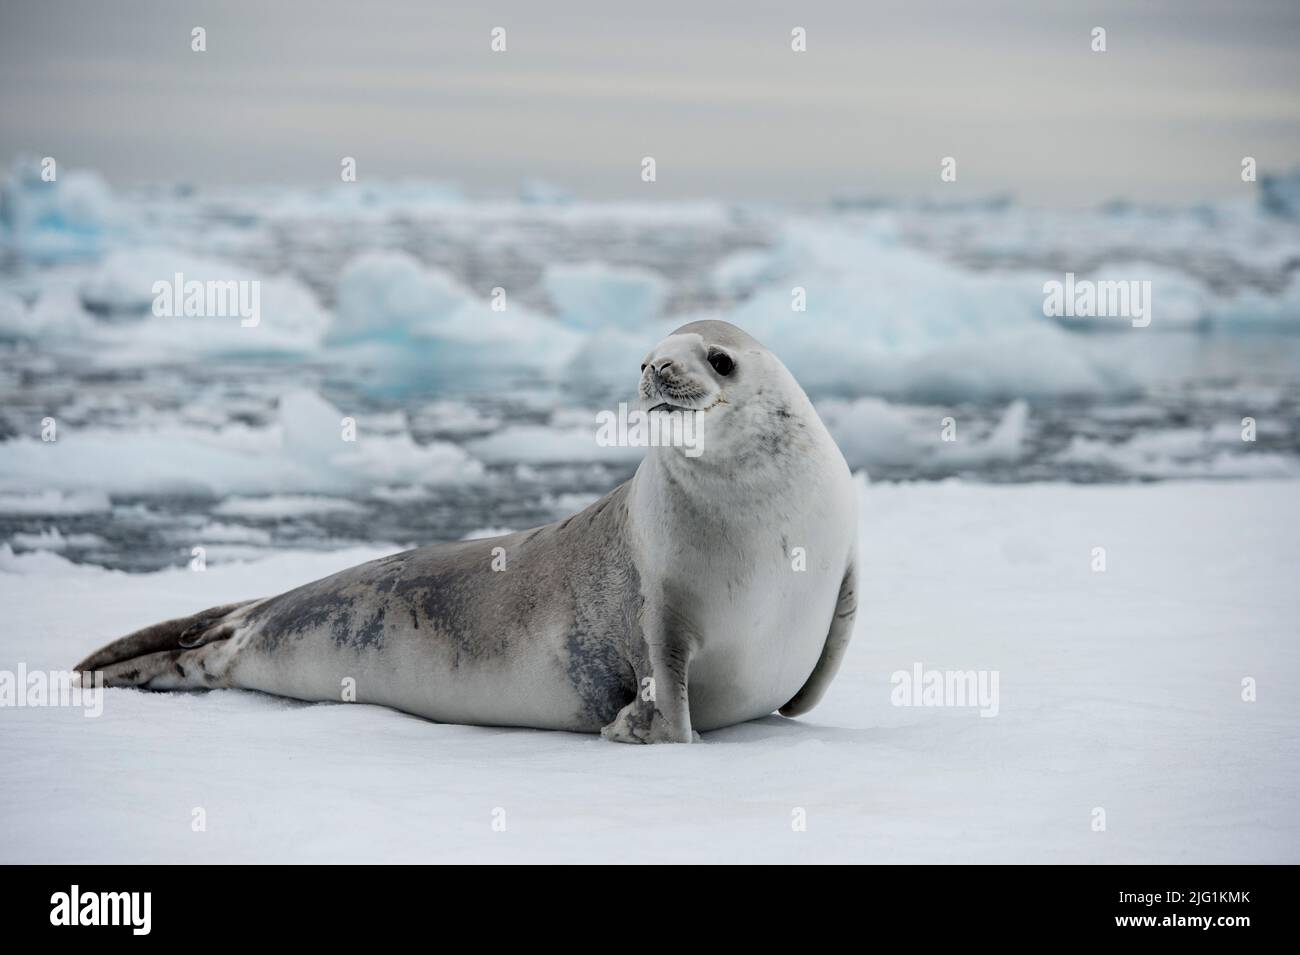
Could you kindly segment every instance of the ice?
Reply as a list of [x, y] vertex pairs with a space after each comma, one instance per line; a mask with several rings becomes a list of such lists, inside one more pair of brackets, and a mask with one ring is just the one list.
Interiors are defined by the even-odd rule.
[[313, 495], [270, 495], [263, 497], [232, 497], [222, 501], [212, 509], [213, 515], [271, 520], [279, 520], [300, 516], [360, 511], [361, 506], [350, 500]]
[[[835, 214], [706, 203], [632, 204], [567, 201], [547, 187], [525, 187], [521, 200], [469, 199], [441, 183], [363, 181], [307, 191], [248, 187], [201, 195], [152, 192], [120, 201], [75, 171], [61, 170], [58, 183], [40, 183], [35, 160], [24, 160], [7, 180], [7, 218], [61, 236], [95, 235], [89, 265], [75, 255], [50, 257], [53, 268], [9, 279], [0, 290], [0, 339], [30, 341], [45, 352], [87, 353], [103, 366], [121, 367], [203, 356], [268, 355], [321, 357], [329, 368], [363, 378], [370, 395], [445, 388], [520, 371], [546, 380], [618, 385], [659, 336], [695, 317], [731, 319], [777, 350], [809, 391], [915, 400], [996, 402], [1134, 394], [1158, 383], [1152, 365], [1132, 363], [1133, 338], [1173, 331], [1294, 331], [1300, 321], [1300, 281], [1291, 265], [1300, 253], [1300, 231], [1292, 219], [1255, 208], [1247, 198], [1183, 210], [1151, 209], [1131, 204], [1067, 213], [1009, 204], [880, 203], [875, 212]], [[1152, 281], [1154, 318], [1150, 329], [1132, 329], [1121, 319], [1047, 319], [1043, 314], [1043, 281], [1063, 279], [1050, 263], [1076, 266], [1078, 278]], [[228, 319], [156, 319], [149, 310], [153, 282], [178, 271], [193, 279], [254, 278], [262, 283], [264, 317], [256, 329]], [[628, 267], [623, 250], [592, 244], [584, 230], [616, 236], [686, 224], [718, 238], [715, 259]], [[435, 255], [457, 275], [395, 248], [394, 221], [449, 253]], [[323, 270], [313, 244], [279, 238], [276, 229], [312, 234], [334, 250], [339, 234], [356, 235]], [[307, 272], [316, 283], [337, 273], [337, 300], [331, 316], [302, 283]], [[1287, 181], [1265, 177], [1263, 204], [1276, 211]], [[791, 292], [797, 286], [807, 293], [807, 312], [792, 311]], [[504, 312], [490, 307], [498, 284], [509, 297]], [[288, 260], [298, 277], [268, 274]], [[124, 204], [139, 213], [123, 220]]]
[[1072, 463], [1092, 466], [1106, 465], [1134, 476], [1149, 478], [1300, 478], [1300, 464], [1294, 457], [1252, 446], [1244, 452], [1239, 428], [1223, 426], [1216, 428], [1190, 428], [1156, 432], [1139, 433], [1122, 442], [1109, 442], [1076, 435], [1054, 459], [1059, 463]]
[[[16, 553], [9, 542], [0, 543], [0, 592], [17, 583], [13, 578], [19, 576], [37, 576], [47, 580], [55, 578], [73, 576], [97, 576], [111, 572], [91, 564], [76, 564], [59, 554], [45, 548]], [[7, 668], [0, 664], [0, 669]], [[10, 575], [7, 579], [3, 575]]]
[[[1194, 328], [1208, 321], [1213, 296], [1203, 283], [1181, 271], [1140, 259], [1118, 262], [1107, 262], [1095, 269], [1076, 275], [1076, 283], [1083, 281], [1094, 283], [1120, 283], [1131, 288], [1133, 283], [1149, 283], [1150, 302], [1145, 301], [1146, 291], [1140, 291], [1145, 312], [1143, 316], [1064, 316], [1054, 319], [1066, 328], [1122, 331], [1132, 327], [1132, 322], [1150, 320], [1149, 330], [1156, 332]], [[1064, 284], [1065, 278], [1062, 274], [1054, 279]]]
[[1284, 174], [1264, 174], [1259, 177], [1260, 201], [1261, 208], [1274, 215], [1292, 219], [1300, 219], [1300, 169]]
[[[1270, 326], [1280, 330], [1300, 331], [1300, 278], [1293, 276], [1279, 292], [1266, 293], [1250, 286], [1230, 294], [1215, 294], [1204, 283], [1182, 271], [1139, 259], [1120, 263], [1107, 263], [1095, 270], [1079, 275], [1077, 279], [1095, 282], [1150, 282], [1151, 305], [1150, 330], [1157, 332], [1196, 329], [1229, 332]], [[1121, 318], [1097, 317], [1061, 317], [1056, 320], [1065, 327], [1123, 331], [1128, 322]]]
[[[822, 704], [797, 721], [771, 717], [705, 735], [700, 746], [620, 747], [593, 736], [434, 724], [371, 705], [303, 705], [240, 690], [178, 695], [108, 689], [101, 718], [87, 720], [78, 709], [20, 708], [1, 713], [0, 862], [23, 862], [699, 862], [1294, 863], [1300, 856], [1300, 826], [1294, 812], [1300, 765], [1295, 736], [1300, 700], [1286, 689], [1300, 680], [1300, 648], [1294, 639], [1300, 523], [1292, 481], [1111, 486], [915, 484], [862, 487], [859, 623], [845, 663]], [[139, 627], [214, 605], [281, 591], [386, 553], [380, 548], [281, 554], [254, 562], [128, 575], [71, 564], [52, 553], [18, 555], [0, 544], [0, 668], [66, 668], [100, 643]], [[1000, 703], [994, 719], [970, 709], [892, 706], [892, 673], [926, 668], [999, 671]], [[1092, 572], [1092, 548], [1106, 547], [1107, 571]], [[1258, 680], [1258, 703], [1241, 699], [1245, 678]], [[206, 831], [190, 828], [196, 806], [206, 813]], [[1097, 807], [1106, 811], [1106, 831], [1091, 829]], [[50, 766], [76, 767], [50, 786]], [[806, 832], [791, 827], [797, 808], [806, 811]], [[497, 809], [504, 810], [505, 831], [492, 829]]]
[[598, 425], [593, 411], [589, 426], [556, 427], [545, 425], [511, 425], [493, 434], [467, 442], [466, 447], [475, 458], [491, 464], [519, 463], [534, 464], [555, 464], [588, 461], [601, 461], [609, 463], [635, 463], [643, 457], [646, 449], [642, 447], [601, 446], [597, 442]]
[[720, 293], [730, 296], [748, 295], [756, 288], [769, 283], [778, 277], [779, 266], [768, 250], [747, 249], [727, 256], [712, 269], [711, 285]]
[[581, 343], [581, 335], [510, 300], [508, 289], [503, 311], [492, 308], [490, 300], [473, 295], [444, 273], [425, 266], [404, 252], [366, 252], [351, 262], [339, 279], [337, 319], [330, 339], [338, 361], [382, 367], [386, 386], [395, 390], [445, 379], [463, 379], [488, 371], [529, 369], [556, 376]]
[[30, 313], [22, 299], [0, 288], [0, 341], [34, 337], [38, 329], [38, 322]]
[[430, 495], [429, 489], [424, 487], [409, 485], [402, 486], [383, 486], [372, 489], [370, 496], [377, 501], [393, 503], [403, 503], [415, 501], [427, 500]]
[[[208, 543], [231, 544], [270, 545], [272, 538], [270, 532], [260, 528], [221, 522], [209, 522], [192, 534], [186, 534], [186, 540], [195, 539]], [[281, 520], [283, 512], [277, 511], [274, 517]]]
[[586, 330], [618, 328], [640, 329], [660, 315], [668, 294], [667, 284], [662, 277], [646, 269], [612, 266], [598, 261], [574, 264], [553, 264], [547, 268], [544, 278], [544, 288], [560, 319], [567, 325]]
[[62, 551], [70, 548], [88, 548], [101, 547], [107, 542], [96, 534], [79, 533], [63, 534], [58, 527], [50, 527], [35, 533], [16, 533], [10, 539], [10, 545], [21, 551], [39, 550]]
[[[1133, 328], [1132, 317], [1050, 318], [1044, 315], [1044, 282], [1064, 280], [1065, 274], [1035, 267], [966, 269], [946, 260], [937, 250], [915, 247], [896, 213], [835, 219], [791, 216], [782, 222], [772, 249], [737, 252], [714, 267], [713, 283], [723, 294], [747, 296], [733, 307], [693, 317], [722, 317], [741, 326], [779, 354], [806, 389], [928, 401], [1092, 398], [1141, 392], [1165, 377], [1157, 362], [1134, 362], [1134, 353], [1159, 347], [1145, 341], [1170, 332], [1294, 330], [1300, 326], [1300, 282], [1288, 265], [1300, 251], [1294, 228], [1269, 224], [1254, 213], [1218, 211], [1230, 224], [1213, 231], [1189, 213], [1121, 217], [1122, 229], [1108, 217], [1084, 215], [1039, 227], [1029, 211], [1007, 210], [997, 222], [950, 213], [933, 215], [928, 224], [957, 220], [945, 242], [969, 241], [965, 235], [1005, 235], [1000, 257], [1043, 258], [1042, 244], [1063, 243], [1081, 263], [1076, 280], [1151, 282], [1152, 320], [1148, 328]], [[1218, 259], [1242, 254], [1247, 264], [1226, 270], [1217, 265], [1222, 288], [1191, 272], [1202, 257]], [[1270, 290], [1240, 280], [1250, 275], [1269, 276]], [[991, 237], [975, 248], [984, 253], [993, 248]], [[1128, 245], [1143, 251], [1125, 255]]]
[[439, 400], [419, 407], [413, 415], [413, 420], [417, 420], [441, 434], [462, 437], [485, 433], [499, 428], [503, 424], [501, 417], [460, 401], [450, 400]]
[[[0, 493], [0, 514], [15, 515], [37, 515], [41, 516], [86, 514], [105, 512], [111, 509], [110, 497], [101, 490], [88, 490], [65, 493], [61, 491], [48, 488], [40, 491]], [[0, 460], [3, 460], [3, 445], [0, 445]], [[0, 482], [4, 472], [0, 468]]]
[[167, 422], [126, 431], [97, 427], [63, 429], [56, 443], [21, 436], [0, 444], [0, 490], [18, 490], [38, 486], [64, 491], [123, 493], [199, 493], [211, 495], [302, 492], [349, 492], [379, 484], [408, 483], [432, 484], [472, 480], [481, 474], [481, 465], [455, 445], [439, 442], [419, 446], [408, 433], [369, 435], [363, 417], [356, 422], [357, 440], [345, 441], [342, 412], [310, 390], [293, 388], [280, 398], [277, 422], [262, 429], [239, 424], [212, 429]]
[[92, 171], [66, 169], [55, 165], [55, 179], [48, 181], [42, 178], [42, 162], [32, 157], [20, 157], [13, 162], [9, 174], [0, 187], [0, 241], [25, 260], [42, 265], [96, 258], [105, 250], [116, 232], [122, 230], [124, 214], [102, 177]]
[[[73, 287], [57, 272], [46, 279], [32, 308], [18, 315], [0, 307], [0, 337], [31, 339], [50, 351], [88, 353], [104, 364], [134, 366], [214, 355], [295, 354], [311, 352], [320, 347], [331, 318], [305, 286], [289, 276], [266, 276], [255, 270], [213, 258], [148, 246], [112, 252]], [[163, 314], [154, 314], [155, 282], [173, 284], [178, 273], [184, 282], [244, 282], [250, 304], [256, 286], [257, 315], [186, 315], [162, 309]]]
[[[1103, 394], [1118, 371], [1079, 347], [1078, 336], [1055, 325], [1043, 315], [1042, 275], [1034, 273], [972, 273], [955, 270], [940, 260], [899, 244], [888, 223], [865, 227], [796, 221], [787, 226], [779, 252], [781, 280], [760, 290], [726, 316], [777, 353], [806, 389], [839, 389], [920, 400], [964, 398], [992, 400], [1022, 397]], [[797, 289], [803, 289], [806, 311], [797, 310]]]
[[1300, 331], [1300, 275], [1293, 275], [1287, 285], [1279, 293], [1270, 294], [1254, 289], [1245, 289], [1233, 296], [1215, 298], [1209, 309], [1209, 316], [1216, 329], [1230, 331], [1236, 329], [1274, 330], [1292, 333]]
[[530, 179], [521, 183], [518, 194], [520, 202], [530, 205], [565, 205], [571, 203], [574, 197], [570, 192], [562, 187], [540, 179]]
[[337, 318], [330, 338], [335, 343], [371, 339], [406, 340], [420, 328], [434, 328], [469, 301], [469, 294], [444, 272], [426, 267], [407, 253], [394, 251], [378, 251], [363, 254], [352, 260], [340, 275], [337, 292]]
[[395, 215], [439, 215], [462, 201], [464, 195], [457, 183], [424, 179], [366, 180], [360, 178], [355, 182], [340, 182], [327, 187], [304, 189], [279, 186], [268, 190], [251, 206], [258, 217], [285, 221], [330, 219], [347, 221], [386, 220]]
[[680, 323], [675, 321], [665, 322], [661, 320], [639, 330], [613, 328], [593, 330], [585, 339], [566, 365], [566, 380], [600, 385], [630, 400], [635, 397], [640, 364], [656, 342], [671, 333]]
[[951, 413], [939, 407], [900, 407], [878, 398], [864, 398], [851, 401], [828, 399], [818, 404], [816, 408], [851, 467], [870, 470], [877, 466], [909, 466], [919, 474], [942, 472], [971, 465], [1018, 459], [1023, 453], [1029, 417], [1029, 405], [1021, 399], [1008, 405], [991, 432], [981, 434], [960, 418], [955, 418], [954, 441], [943, 441], [944, 421]]
[[557, 517], [563, 517], [579, 512], [599, 499], [600, 495], [572, 492], [548, 496], [545, 500], [546, 505], [553, 510]]
[[996, 461], [1014, 461], [1023, 455], [1029, 420], [1029, 406], [1024, 400], [1017, 400], [1009, 405], [994, 428], [984, 439], [974, 443], [963, 442], [959, 440], [940, 444], [940, 459], [958, 466]]
[[462, 536], [461, 540], [474, 540], [483, 539], [507, 535], [515, 532], [515, 529], [506, 527], [487, 527], [483, 528], [477, 528]]

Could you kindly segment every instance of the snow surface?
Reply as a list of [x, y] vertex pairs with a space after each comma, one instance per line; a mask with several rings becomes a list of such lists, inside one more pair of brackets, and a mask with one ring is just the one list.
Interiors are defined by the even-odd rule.
[[[178, 695], [109, 689], [99, 719], [65, 708], [15, 708], [0, 712], [0, 858], [1, 862], [476, 861], [1243, 862], [1300, 862], [1298, 726], [1300, 519], [1296, 483], [1270, 481], [1111, 486], [982, 486], [951, 482], [863, 486], [861, 611], [848, 661], [820, 707], [798, 721], [773, 717], [705, 735], [701, 746], [631, 747], [563, 733], [440, 725], [372, 706], [309, 705], [237, 690]], [[140, 626], [226, 601], [278, 591], [384, 553], [376, 549], [281, 554], [253, 563], [132, 575], [76, 564], [48, 551], [16, 555], [0, 544], [0, 669], [66, 667], [106, 640]], [[889, 675], [919, 662], [928, 668], [999, 671], [999, 715], [983, 719], [975, 709], [893, 707]], [[1240, 700], [1245, 677], [1258, 683], [1258, 703]], [[1089, 569], [1096, 546], [1107, 548], [1107, 571]], [[1095, 806], [1106, 810], [1106, 831], [1090, 829]], [[190, 828], [195, 807], [206, 811], [206, 832]], [[792, 812], [806, 810], [807, 831], [793, 831]], [[505, 810], [506, 831], [491, 828], [497, 808]]]

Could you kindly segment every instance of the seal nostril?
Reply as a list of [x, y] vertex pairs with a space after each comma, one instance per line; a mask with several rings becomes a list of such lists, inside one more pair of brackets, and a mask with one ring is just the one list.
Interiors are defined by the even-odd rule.
[[666, 359], [656, 366], [656, 373], [661, 376], [665, 375], [669, 371], [674, 367], [674, 362], [670, 359]]

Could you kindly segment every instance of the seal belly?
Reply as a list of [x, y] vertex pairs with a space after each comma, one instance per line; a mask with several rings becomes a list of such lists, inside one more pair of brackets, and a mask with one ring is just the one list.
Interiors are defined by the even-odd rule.
[[770, 715], [792, 698], [804, 684], [818, 662], [834, 611], [836, 593], [816, 579], [790, 593], [774, 589], [760, 595], [754, 594], [715, 611], [711, 630], [692, 660], [689, 694], [694, 726], [702, 732]]

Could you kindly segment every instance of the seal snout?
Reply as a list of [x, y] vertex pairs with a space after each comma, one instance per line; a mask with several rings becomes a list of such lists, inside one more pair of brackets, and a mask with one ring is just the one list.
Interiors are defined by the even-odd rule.
[[712, 399], [720, 390], [711, 373], [712, 369], [708, 362], [708, 350], [700, 335], [672, 335], [661, 342], [642, 363], [639, 393], [645, 410], [698, 410]]
[[654, 374], [658, 379], [666, 381], [670, 379], [674, 374], [674, 361], [670, 358], [656, 360], [652, 365]]
[[682, 409], [690, 410], [697, 402], [708, 397], [714, 389], [696, 375], [682, 370], [671, 359], [648, 365], [642, 377], [640, 391], [641, 397], [650, 411], [667, 405], [667, 410]]

